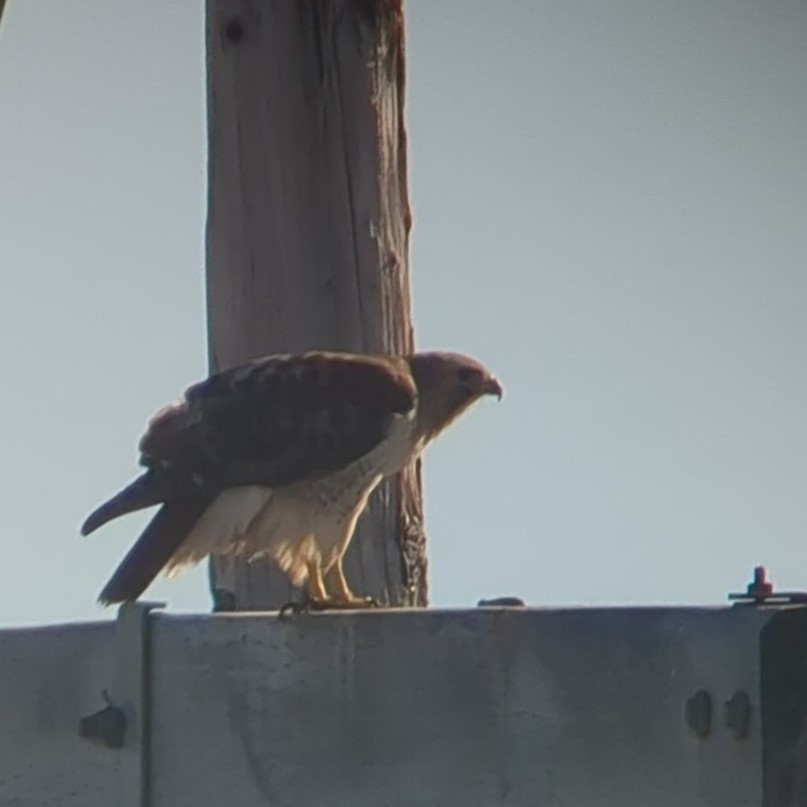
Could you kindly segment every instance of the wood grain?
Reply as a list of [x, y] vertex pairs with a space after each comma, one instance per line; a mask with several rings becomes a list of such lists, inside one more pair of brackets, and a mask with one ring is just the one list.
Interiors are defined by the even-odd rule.
[[[409, 213], [404, 118], [404, 61], [403, 14], [400, 0], [207, 0], [207, 24], [209, 171], [207, 242], [209, 366], [213, 372], [268, 353], [323, 348], [357, 351], [401, 353], [413, 350], [408, 260]], [[396, 604], [427, 604], [426, 565], [419, 468], [412, 467], [380, 487], [362, 519], [347, 556], [346, 571], [354, 590]], [[293, 595], [284, 577], [269, 563], [213, 562], [210, 582], [219, 610], [275, 608]]]

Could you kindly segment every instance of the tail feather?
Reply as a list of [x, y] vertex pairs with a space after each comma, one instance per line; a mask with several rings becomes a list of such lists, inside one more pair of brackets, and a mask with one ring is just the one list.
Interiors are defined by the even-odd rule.
[[135, 544], [120, 564], [100, 594], [99, 602], [106, 605], [120, 602], [136, 600], [159, 574], [211, 501], [211, 496], [190, 497], [164, 504], [151, 520]]
[[153, 471], [149, 470], [136, 479], [90, 514], [81, 527], [81, 534], [87, 536], [108, 522], [122, 515], [152, 506], [168, 499], [173, 492], [165, 479], [158, 478]]

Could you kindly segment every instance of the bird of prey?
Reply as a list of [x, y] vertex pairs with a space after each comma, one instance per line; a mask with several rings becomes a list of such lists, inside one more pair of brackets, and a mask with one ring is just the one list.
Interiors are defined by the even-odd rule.
[[380, 479], [401, 469], [472, 404], [485, 395], [502, 396], [500, 383], [482, 364], [466, 356], [447, 352], [424, 352], [402, 357], [317, 351], [265, 357], [217, 374], [189, 388], [181, 400], [156, 412], [139, 444], [143, 474], [89, 515], [81, 530], [84, 536], [123, 514], [156, 505], [161, 506], [98, 597], [103, 604], [136, 600], [163, 569], [170, 573], [212, 554], [273, 558], [296, 586], [307, 582], [310, 602], [321, 607], [359, 607], [369, 602], [351, 593], [341, 564], [359, 516]]

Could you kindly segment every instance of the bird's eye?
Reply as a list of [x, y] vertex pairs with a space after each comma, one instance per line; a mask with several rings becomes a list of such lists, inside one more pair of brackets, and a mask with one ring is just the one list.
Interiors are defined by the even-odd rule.
[[474, 378], [475, 374], [474, 370], [470, 368], [466, 367], [461, 367], [457, 372], [457, 376], [460, 382], [466, 383], [470, 381]]

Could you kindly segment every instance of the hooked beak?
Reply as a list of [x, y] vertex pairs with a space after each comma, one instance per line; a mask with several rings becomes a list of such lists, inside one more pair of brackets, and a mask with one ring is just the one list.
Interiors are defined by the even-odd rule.
[[503, 393], [503, 388], [498, 380], [491, 376], [486, 382], [483, 388], [484, 395], [495, 395], [499, 401], [502, 399]]

